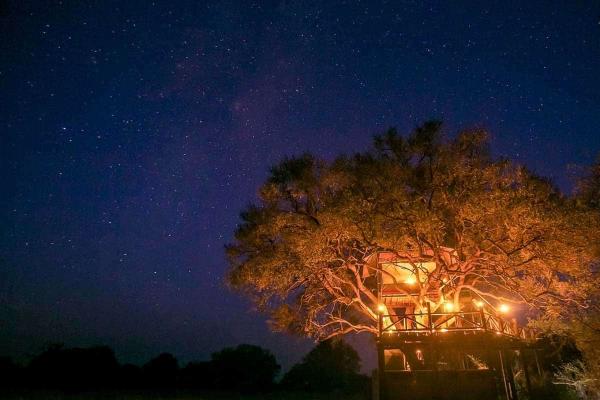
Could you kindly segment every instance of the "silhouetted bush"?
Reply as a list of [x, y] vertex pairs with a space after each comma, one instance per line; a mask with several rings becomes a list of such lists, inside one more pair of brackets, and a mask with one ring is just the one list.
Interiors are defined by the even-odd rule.
[[208, 389], [214, 389], [216, 384], [215, 369], [212, 362], [190, 362], [180, 372], [180, 383], [182, 388], [199, 390]]
[[208, 391], [213, 390], [247, 392], [263, 392], [273, 388], [275, 378], [280, 369], [275, 358], [268, 350], [253, 345], [243, 345], [233, 348], [227, 348], [213, 354], [210, 361], [189, 363], [185, 368], [180, 369], [177, 360], [172, 354], [163, 353], [149, 361], [141, 367], [131, 364], [119, 365], [112, 350], [104, 346], [85, 348], [65, 348], [61, 345], [52, 345], [40, 354], [34, 357], [26, 368], [18, 366], [9, 357], [0, 357], [0, 393], [28, 390], [43, 391], [96, 392], [120, 390], [137, 391], [166, 391], [179, 390]]
[[113, 387], [116, 381], [119, 365], [111, 348], [103, 346], [87, 348], [77, 348], [65, 349], [60, 346], [52, 346], [32, 360], [29, 365], [27, 371], [32, 382], [43, 388], [70, 390], [95, 390]]
[[124, 389], [135, 389], [142, 388], [144, 384], [143, 380], [143, 376], [141, 367], [131, 364], [125, 364], [121, 366], [119, 372], [118, 383], [118, 387]]
[[163, 353], [151, 360], [142, 367], [143, 377], [146, 386], [165, 389], [168, 388], [174, 388], [176, 381], [179, 367], [177, 359], [171, 353]]
[[5, 392], [13, 390], [21, 385], [21, 383], [23, 368], [15, 363], [13, 361], [10, 357], [0, 357], [0, 392]]
[[292, 367], [282, 380], [281, 385], [284, 389], [315, 392], [344, 391], [365, 391], [368, 384], [368, 378], [360, 373], [360, 358], [355, 350], [349, 345], [340, 340], [329, 340], [320, 343], [304, 357], [302, 361]]
[[212, 355], [211, 364], [214, 370], [214, 387], [218, 389], [239, 391], [246, 393], [268, 391], [273, 387], [275, 378], [278, 373], [280, 368], [271, 352], [258, 346], [244, 344], [233, 348], [226, 348]]

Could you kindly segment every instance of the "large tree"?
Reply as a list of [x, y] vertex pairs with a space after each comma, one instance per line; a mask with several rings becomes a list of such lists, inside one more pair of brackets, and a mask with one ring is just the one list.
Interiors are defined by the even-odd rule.
[[[574, 340], [578, 348], [582, 352], [583, 360], [568, 363], [560, 368], [556, 378], [557, 383], [569, 385], [574, 388], [579, 397], [585, 399], [600, 399], [600, 290], [597, 289], [589, 294], [587, 307], [581, 307], [572, 310], [568, 317], [560, 320], [553, 319], [540, 321], [540, 326]], [[588, 222], [597, 235], [600, 228], [597, 217], [600, 213], [600, 154], [595, 163], [589, 167], [583, 169], [576, 182], [576, 191], [573, 199], [579, 208], [583, 208], [596, 215], [588, 220]], [[600, 239], [589, 241], [592, 248], [600, 258]], [[600, 265], [596, 263], [595, 267], [597, 271]]]
[[[589, 208], [560, 193], [551, 183], [510, 160], [493, 158], [488, 149], [488, 135], [482, 130], [464, 131], [451, 138], [442, 135], [440, 122], [432, 121], [422, 125], [409, 135], [403, 136], [392, 130], [375, 137], [373, 147], [362, 153], [328, 162], [308, 154], [286, 159], [271, 169], [270, 177], [261, 188], [259, 201], [243, 211], [234, 242], [227, 247], [230, 264], [229, 283], [253, 297], [258, 308], [270, 314], [273, 327], [321, 339], [349, 332], [377, 332], [377, 299], [368, 278], [381, 267], [368, 261], [379, 252], [385, 251], [409, 260], [420, 290], [413, 300], [417, 309], [438, 309], [446, 301], [457, 301], [466, 291], [491, 303], [510, 302], [544, 317], [560, 319], [572, 308], [589, 307], [589, 293], [595, 288], [592, 267], [595, 256], [591, 245], [598, 218]], [[436, 262], [435, 271], [423, 270], [418, 262], [426, 257]]]

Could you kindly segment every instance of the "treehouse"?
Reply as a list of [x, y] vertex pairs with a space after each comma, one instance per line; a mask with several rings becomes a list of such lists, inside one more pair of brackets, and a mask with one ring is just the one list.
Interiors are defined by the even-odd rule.
[[[456, 273], [457, 255], [453, 249], [442, 248], [437, 255], [427, 254], [418, 257], [387, 252], [381, 252], [367, 260], [364, 276], [377, 295], [378, 327], [379, 398], [387, 400], [407, 398], [416, 399], [464, 399], [493, 398], [491, 392], [509, 400], [515, 400], [519, 391], [527, 392], [530, 388], [531, 360], [538, 361], [534, 348], [535, 338], [532, 332], [519, 326], [508, 305], [500, 303], [492, 304], [489, 297], [481, 296], [459, 285], [460, 273]], [[516, 370], [522, 382], [515, 380]]]

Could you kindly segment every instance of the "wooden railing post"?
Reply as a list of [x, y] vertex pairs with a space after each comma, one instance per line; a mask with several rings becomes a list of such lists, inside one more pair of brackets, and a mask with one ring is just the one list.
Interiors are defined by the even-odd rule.
[[433, 322], [431, 316], [431, 307], [429, 302], [427, 302], [427, 306], [428, 324], [430, 333], [433, 333]]

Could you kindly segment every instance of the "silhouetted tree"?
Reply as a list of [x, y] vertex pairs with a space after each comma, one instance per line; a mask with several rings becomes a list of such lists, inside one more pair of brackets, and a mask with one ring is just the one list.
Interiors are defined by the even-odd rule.
[[0, 393], [15, 389], [20, 387], [21, 383], [23, 368], [15, 363], [14, 364], [13, 360], [9, 357], [0, 356]]
[[234, 390], [245, 392], [256, 392], [267, 391], [273, 387], [274, 380], [280, 369], [280, 365], [278, 365], [275, 358], [271, 352], [258, 346], [243, 344], [233, 348], [226, 348], [216, 353], [212, 354], [211, 364], [214, 369], [215, 379], [215, 387], [219, 389]]
[[85, 348], [73, 348], [65, 349], [60, 346], [52, 346], [33, 359], [28, 366], [28, 371], [33, 380], [48, 388], [57, 388], [67, 390], [83, 390], [108, 388], [115, 384], [119, 366], [112, 349], [104, 346]]
[[125, 364], [120, 367], [119, 374], [119, 387], [129, 389], [138, 389], [143, 387], [143, 379], [142, 370], [139, 366], [131, 364]]
[[182, 387], [193, 389], [214, 389], [216, 385], [215, 367], [212, 362], [204, 361], [206, 362], [190, 362], [180, 371], [181, 383]]
[[144, 379], [147, 385], [151, 387], [165, 388], [174, 388], [176, 381], [178, 370], [179, 369], [177, 360], [171, 353], [163, 353], [146, 363], [142, 368]]
[[287, 389], [318, 392], [335, 390], [348, 391], [356, 391], [366, 384], [366, 377], [359, 374], [360, 368], [360, 358], [353, 348], [341, 340], [328, 340], [320, 343], [303, 358], [302, 362], [295, 365], [286, 373], [280, 385]]

